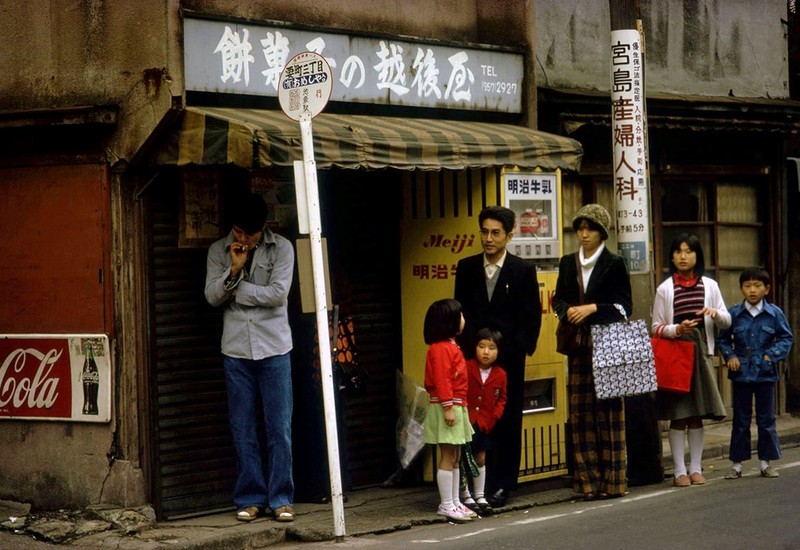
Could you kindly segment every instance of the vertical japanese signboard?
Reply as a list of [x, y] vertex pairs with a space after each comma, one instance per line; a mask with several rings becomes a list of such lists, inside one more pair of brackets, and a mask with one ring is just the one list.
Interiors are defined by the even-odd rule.
[[650, 271], [650, 248], [649, 183], [645, 107], [644, 70], [640, 36], [637, 30], [626, 29], [611, 32], [611, 87], [614, 176], [617, 239], [619, 253], [628, 259], [631, 273], [645, 273]]
[[108, 422], [111, 417], [111, 375], [109, 345], [107, 335], [0, 335], [0, 419], [57, 420], [63, 421]]

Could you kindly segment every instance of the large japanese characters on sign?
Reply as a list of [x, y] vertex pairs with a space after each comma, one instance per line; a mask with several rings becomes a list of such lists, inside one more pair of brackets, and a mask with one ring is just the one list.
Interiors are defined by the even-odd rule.
[[557, 231], [558, 224], [557, 189], [557, 174], [541, 172], [524, 173], [506, 170], [503, 176], [506, 206], [515, 212], [517, 221], [514, 235], [509, 247], [512, 253], [523, 258], [559, 258], [560, 252]]
[[612, 30], [611, 47], [611, 86], [614, 174], [617, 237], [619, 253], [628, 259], [631, 273], [645, 273], [650, 271], [650, 231], [648, 169], [645, 110], [644, 69], [642, 62], [640, 38], [637, 30]]
[[111, 375], [108, 338], [104, 335], [0, 335], [0, 419], [59, 420], [63, 421], [108, 422], [111, 416]]
[[266, 96], [277, 96], [278, 80], [288, 61], [297, 54], [308, 51], [322, 55], [328, 63], [336, 83], [331, 100], [338, 101], [520, 113], [522, 108], [523, 76], [523, 55], [490, 48], [478, 49], [426, 44], [400, 40], [298, 30], [290, 28], [186, 18], [183, 24], [186, 90]]

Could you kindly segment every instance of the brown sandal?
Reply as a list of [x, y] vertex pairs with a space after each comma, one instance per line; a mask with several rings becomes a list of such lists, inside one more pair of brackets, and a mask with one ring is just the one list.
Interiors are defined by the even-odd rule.
[[287, 506], [281, 506], [274, 510], [274, 516], [277, 521], [282, 522], [292, 522], [294, 519], [294, 512], [291, 506], [285, 505]]

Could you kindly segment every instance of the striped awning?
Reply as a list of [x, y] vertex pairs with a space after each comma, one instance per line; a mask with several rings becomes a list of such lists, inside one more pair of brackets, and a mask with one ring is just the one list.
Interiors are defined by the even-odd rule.
[[[583, 151], [581, 144], [573, 139], [512, 125], [444, 120], [348, 115], [323, 113], [314, 118], [312, 124], [315, 161], [318, 168], [376, 169], [391, 168], [410, 170], [457, 170], [495, 166], [511, 166], [549, 170], [578, 171]], [[161, 165], [209, 165], [232, 164], [248, 169], [271, 166], [291, 166], [294, 160], [302, 160], [302, 148], [299, 124], [278, 111], [235, 108], [188, 107], [184, 111], [178, 127], [167, 134], [165, 144], [153, 155], [155, 163]]]

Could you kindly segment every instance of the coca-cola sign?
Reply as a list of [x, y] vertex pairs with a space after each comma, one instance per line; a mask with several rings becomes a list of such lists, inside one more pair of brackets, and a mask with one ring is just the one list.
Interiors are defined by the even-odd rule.
[[21, 419], [105, 422], [110, 420], [111, 375], [108, 339], [106, 335], [0, 335], [0, 419]]

